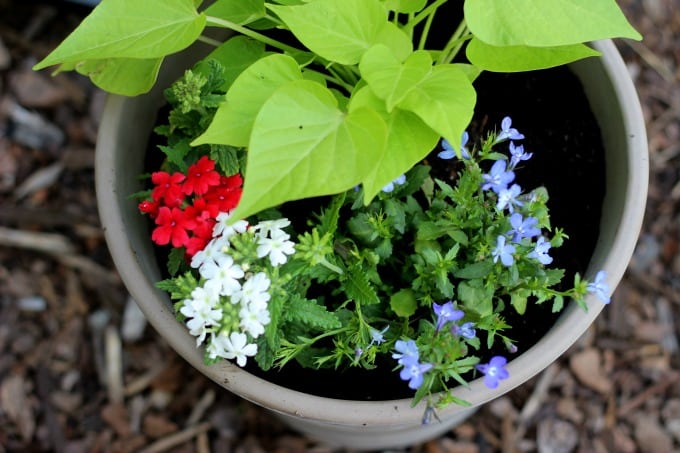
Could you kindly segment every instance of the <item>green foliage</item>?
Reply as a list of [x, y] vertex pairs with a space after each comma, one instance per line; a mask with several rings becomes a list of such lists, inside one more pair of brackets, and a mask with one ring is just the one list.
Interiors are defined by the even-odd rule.
[[[465, 0], [463, 20], [444, 49], [425, 49], [430, 23], [445, 0], [430, 3], [423, 0], [217, 0], [200, 13], [193, 0], [158, 0], [144, 3], [134, 0], [108, 0], [98, 5], [73, 33], [35, 68], [60, 65], [60, 70], [75, 70], [87, 75], [99, 86], [117, 94], [136, 95], [151, 89], [163, 58], [196, 42], [206, 26], [230, 29], [233, 33], [207, 57], [226, 68], [219, 90], [227, 93], [226, 99], [192, 145], [224, 145], [248, 150], [244, 193], [236, 214], [243, 218], [289, 201], [343, 192], [361, 182], [366, 206], [384, 186], [422, 160], [440, 137], [457, 144], [471, 118], [477, 96], [471, 82], [482, 70], [510, 72], [547, 68], [598, 54], [583, 43], [618, 36], [640, 40], [613, 0], [516, 0]], [[183, 114], [207, 103], [199, 86], [209, 69], [200, 62], [180, 95]], [[301, 45], [296, 47], [283, 43], [266, 32], [273, 27], [289, 32]], [[466, 41], [469, 63], [451, 63]], [[413, 32], [423, 23], [423, 37]], [[225, 168], [236, 168], [231, 157]]]

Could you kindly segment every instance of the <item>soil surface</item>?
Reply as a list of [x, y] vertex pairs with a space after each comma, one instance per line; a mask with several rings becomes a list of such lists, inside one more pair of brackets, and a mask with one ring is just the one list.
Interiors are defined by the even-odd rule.
[[[144, 320], [125, 290], [110, 259], [97, 214], [93, 180], [94, 145], [105, 96], [79, 75], [35, 73], [30, 68], [68, 34], [89, 9], [65, 2], [0, 0], [0, 451], [111, 452], [143, 451], [204, 452], [340, 452], [288, 429], [267, 412], [221, 389], [184, 362]], [[563, 357], [531, 381], [481, 408], [473, 417], [438, 439], [402, 450], [410, 452], [680, 452], [680, 362], [678, 336], [680, 329], [680, 3], [676, 0], [618, 0], [631, 21], [645, 37], [644, 42], [617, 41], [637, 87], [648, 127], [651, 170], [647, 213], [635, 255], [610, 304], [589, 331]]]

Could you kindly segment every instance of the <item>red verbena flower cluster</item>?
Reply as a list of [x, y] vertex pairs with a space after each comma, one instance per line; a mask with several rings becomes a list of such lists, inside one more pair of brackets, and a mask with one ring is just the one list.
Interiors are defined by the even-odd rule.
[[215, 169], [215, 162], [204, 156], [190, 166], [185, 174], [178, 172], [171, 174], [161, 171], [155, 172], [150, 176], [154, 186], [151, 192], [151, 198], [140, 202], [138, 206], [140, 211], [149, 215], [157, 224], [152, 233], [152, 240], [159, 245], [166, 245], [171, 243], [173, 247], [184, 247], [189, 257], [202, 250], [212, 238], [212, 232], [219, 212], [229, 212], [237, 206], [241, 196], [243, 180], [239, 174], [227, 177], [219, 174]]

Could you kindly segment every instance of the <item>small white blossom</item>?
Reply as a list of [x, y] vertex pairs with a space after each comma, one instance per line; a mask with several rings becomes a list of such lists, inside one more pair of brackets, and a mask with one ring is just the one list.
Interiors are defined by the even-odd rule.
[[227, 239], [232, 236], [238, 233], [244, 233], [248, 227], [248, 223], [244, 220], [239, 220], [230, 225], [230, 217], [231, 213], [221, 212], [216, 218], [216, 223], [213, 229], [213, 237], [221, 236]]
[[222, 236], [214, 238], [206, 245], [204, 249], [198, 252], [193, 256], [190, 264], [192, 268], [198, 268], [207, 262], [211, 262], [216, 263], [217, 258], [224, 256], [224, 251], [229, 245], [228, 239]]
[[240, 320], [240, 327], [254, 338], [255, 338], [264, 333], [264, 326], [270, 323], [270, 315], [266, 306], [259, 303], [251, 303], [243, 306], [239, 312]]
[[271, 282], [264, 272], [259, 272], [251, 276], [244, 282], [240, 290], [234, 292], [231, 296], [232, 303], [242, 303], [243, 305], [253, 303], [263, 304], [265, 308], [270, 298], [268, 291]]
[[267, 237], [271, 232], [271, 237], [280, 233], [283, 233], [283, 228], [289, 226], [291, 222], [286, 218], [280, 218], [280, 219], [260, 221], [254, 228], [258, 233], [259, 236], [263, 237]]
[[278, 266], [285, 263], [287, 260], [287, 255], [292, 255], [295, 251], [293, 242], [289, 240], [290, 236], [281, 230], [273, 230], [270, 238], [262, 237], [258, 240], [257, 255], [260, 258], [264, 257], [268, 255], [271, 263], [274, 266]]
[[213, 291], [200, 287], [196, 287], [191, 294], [192, 299], [184, 299], [184, 305], [180, 308], [180, 312], [189, 319], [186, 323], [191, 335], [197, 336], [196, 346], [201, 344], [205, 338], [209, 327], [216, 325], [222, 318], [222, 310], [217, 306], [219, 302], [219, 296]]
[[208, 262], [204, 263], [199, 270], [201, 276], [207, 280], [204, 286], [208, 289], [212, 290], [221, 295], [230, 296], [235, 292], [239, 290], [241, 286], [238, 280], [244, 276], [244, 270], [237, 264], [235, 264], [232, 257], [228, 255], [223, 255], [217, 259], [214, 263]]
[[211, 342], [212, 349], [209, 349], [209, 354], [214, 352], [216, 356], [211, 356], [211, 358], [218, 356], [228, 359], [236, 359], [238, 365], [244, 367], [248, 356], [254, 356], [257, 352], [257, 345], [252, 343], [248, 344], [246, 334], [239, 332], [231, 332], [229, 336], [223, 335], [218, 335], [213, 338]]

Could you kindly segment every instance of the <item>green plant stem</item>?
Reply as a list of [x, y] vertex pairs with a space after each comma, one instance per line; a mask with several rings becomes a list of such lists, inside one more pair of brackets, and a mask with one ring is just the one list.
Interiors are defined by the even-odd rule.
[[294, 53], [299, 52], [299, 49], [285, 44], [242, 26], [227, 20], [211, 16], [207, 16], [207, 23], [216, 27], [225, 28], [235, 31], [272, 47], [276, 48], [285, 52]]
[[439, 64], [450, 63], [456, 56], [460, 50], [464, 42], [471, 38], [465, 19], [462, 19], [458, 27], [452, 35], [441, 53], [437, 62]]
[[427, 39], [429, 35], [430, 29], [435, 16], [435, 10], [428, 16], [424, 26], [423, 31], [420, 37], [418, 48], [419, 50], [425, 49]]
[[219, 47], [222, 43], [221, 41], [208, 37], [204, 35], [200, 35], [196, 40], [210, 45], [215, 47]]
[[409, 34], [411, 34], [414, 27], [422, 21], [427, 19], [430, 15], [434, 16], [434, 14], [438, 8], [447, 2], [449, 0], [438, 0], [433, 3], [422, 10], [411, 20], [405, 25], [404, 30]]

